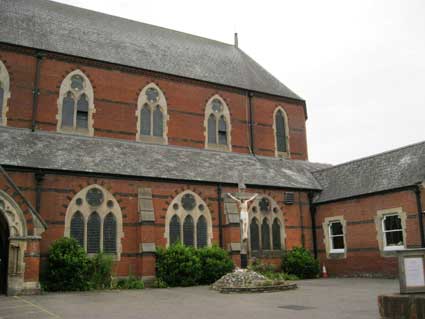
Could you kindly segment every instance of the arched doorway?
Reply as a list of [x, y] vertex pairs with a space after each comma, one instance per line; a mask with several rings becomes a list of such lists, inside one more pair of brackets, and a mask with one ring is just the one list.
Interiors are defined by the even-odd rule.
[[2, 211], [0, 209], [0, 294], [7, 294], [8, 265], [9, 245], [9, 226], [7, 221]]

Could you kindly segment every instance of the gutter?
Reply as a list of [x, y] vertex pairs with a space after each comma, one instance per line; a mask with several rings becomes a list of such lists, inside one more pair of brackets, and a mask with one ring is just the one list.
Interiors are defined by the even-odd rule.
[[250, 148], [251, 154], [255, 156], [255, 152], [254, 133], [254, 127], [253, 108], [252, 99], [254, 95], [254, 93], [249, 91], [247, 94], [248, 100], [249, 121], [249, 126]]
[[418, 219], [420, 236], [421, 248], [425, 248], [424, 228], [423, 219], [423, 211], [421, 197], [421, 184], [417, 184], [414, 190], [414, 191], [416, 198], [417, 205]]
[[31, 131], [34, 132], [36, 128], [36, 121], [38, 110], [38, 98], [40, 94], [39, 84], [40, 78], [40, 72], [42, 59], [43, 59], [45, 55], [41, 52], [37, 50], [36, 57], [37, 61], [36, 62], [36, 66], [33, 92], [32, 90], [33, 95], [32, 114]]
[[317, 241], [316, 224], [316, 206], [317, 205], [313, 204], [313, 198], [314, 194], [313, 192], [309, 192], [308, 194], [308, 198], [309, 204], [310, 214], [312, 226], [312, 237], [314, 256], [316, 260], [318, 257]]
[[217, 198], [218, 212], [219, 232], [219, 244], [220, 248], [224, 248], [223, 228], [222, 211], [222, 186], [219, 182], [219, 184], [217, 184]]

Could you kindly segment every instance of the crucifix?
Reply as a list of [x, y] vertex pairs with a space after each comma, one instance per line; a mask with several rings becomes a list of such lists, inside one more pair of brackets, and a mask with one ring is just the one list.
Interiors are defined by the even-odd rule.
[[234, 195], [227, 193], [229, 197], [238, 203], [240, 214], [240, 226], [241, 230], [240, 243], [241, 248], [240, 249], [241, 264], [241, 268], [246, 268], [248, 264], [248, 226], [249, 222], [248, 209], [248, 204], [256, 198], [257, 194], [252, 195], [254, 196], [248, 197], [250, 194], [240, 191], [246, 189], [245, 185], [239, 183], [239, 188], [240, 192]]

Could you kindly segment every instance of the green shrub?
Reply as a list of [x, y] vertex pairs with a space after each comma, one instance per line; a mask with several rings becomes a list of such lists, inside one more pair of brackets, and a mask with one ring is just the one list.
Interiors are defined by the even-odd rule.
[[111, 256], [106, 255], [101, 252], [90, 259], [90, 265], [89, 269], [90, 277], [90, 284], [93, 289], [107, 289], [111, 288], [112, 284], [112, 271], [113, 261]]
[[194, 248], [184, 246], [181, 244], [171, 245], [168, 249], [160, 248], [157, 249], [157, 259], [156, 263], [157, 269], [157, 277], [172, 287], [179, 286], [192, 286], [198, 284], [201, 277], [201, 264], [200, 259]]
[[281, 272], [264, 272], [266, 273], [262, 273], [265, 277], [271, 280], [290, 281], [300, 280], [299, 279], [296, 275], [294, 275]]
[[166, 282], [159, 278], [156, 278], [153, 283], [152, 287], [155, 288], [168, 288], [168, 286]]
[[272, 264], [266, 264], [259, 262], [257, 260], [251, 264], [248, 268], [253, 271], [263, 274], [266, 273], [270, 273], [277, 272], [277, 266], [276, 266]]
[[233, 262], [228, 253], [224, 250], [214, 245], [215, 246], [202, 248], [196, 251], [200, 259], [201, 265], [201, 275], [199, 280], [199, 284], [209, 284], [213, 283], [224, 275], [232, 271], [234, 267]]
[[129, 277], [124, 279], [117, 280], [119, 281], [116, 284], [115, 288], [122, 289], [144, 289], [144, 284], [143, 280], [137, 278], [132, 276]]
[[89, 275], [90, 262], [83, 248], [79, 245], [77, 241], [71, 238], [61, 238], [53, 243], [50, 248], [48, 254], [48, 263], [46, 273], [46, 279], [45, 286], [46, 290], [55, 291], [82, 291], [90, 289], [90, 273]]
[[303, 248], [296, 247], [289, 251], [285, 252], [282, 256], [282, 270], [289, 274], [295, 275], [301, 279], [312, 278], [317, 278], [319, 274], [320, 270], [319, 263], [312, 255], [309, 251]]

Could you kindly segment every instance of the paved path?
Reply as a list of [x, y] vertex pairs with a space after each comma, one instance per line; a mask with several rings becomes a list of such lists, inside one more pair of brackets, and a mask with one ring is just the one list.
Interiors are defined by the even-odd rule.
[[339, 319], [350, 318], [361, 319], [378, 318], [377, 305], [377, 294], [397, 292], [398, 286], [396, 280], [360, 279], [321, 279], [321, 280], [298, 281], [299, 289], [292, 291], [257, 294], [221, 294], [204, 287], [161, 289], [148, 289], [140, 291], [116, 291], [77, 293], [49, 294], [37, 296], [13, 297], [0, 297], [0, 319], [26, 318], [30, 319], [41, 318], [100, 318], [104, 319], [115, 318], [190, 319], [230, 318], [235, 319], [267, 318], [304, 319], [310, 318], [319, 319]]

